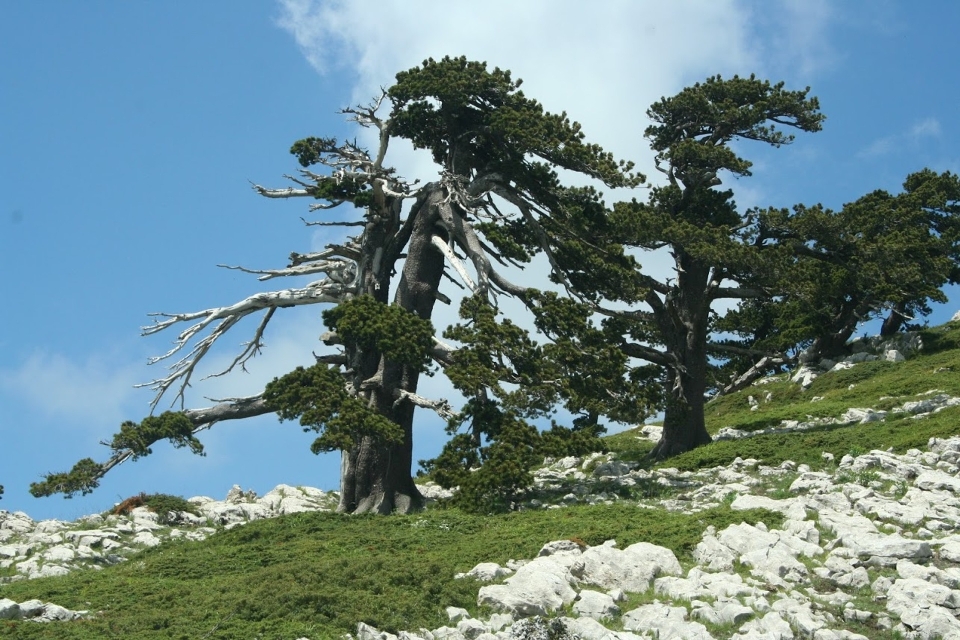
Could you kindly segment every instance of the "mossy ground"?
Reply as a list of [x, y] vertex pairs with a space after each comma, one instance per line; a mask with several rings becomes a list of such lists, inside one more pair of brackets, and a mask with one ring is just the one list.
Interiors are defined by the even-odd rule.
[[[642, 540], [672, 548], [686, 567], [692, 562], [689, 554], [709, 524], [721, 529], [732, 523], [761, 521], [776, 528], [782, 516], [769, 512], [733, 512], [725, 505], [690, 515], [636, 507], [624, 502], [611, 506], [581, 506], [489, 516], [468, 515], [454, 509], [437, 509], [413, 516], [344, 516], [327, 513], [300, 514], [255, 522], [219, 533], [202, 542], [173, 541], [142, 552], [124, 563], [101, 570], [80, 570], [63, 577], [19, 582], [0, 586], [0, 597], [20, 602], [33, 598], [98, 613], [84, 622], [42, 624], [0, 620], [0, 637], [74, 639], [99, 638], [333, 638], [352, 631], [360, 620], [387, 631], [445, 625], [445, 606], [459, 606], [476, 613], [477, 582], [452, 578], [481, 562], [531, 558], [546, 541], [574, 537], [594, 546], [612, 537], [623, 547]], [[752, 431], [790, 420], [839, 416], [849, 407], [891, 408], [933, 388], [960, 396], [960, 327], [954, 325], [925, 332], [926, 354], [901, 364], [871, 363], [821, 377], [806, 391], [783, 380], [722, 398], [708, 405], [708, 429], [713, 432], [725, 426]], [[754, 458], [772, 465], [788, 459], [822, 468], [824, 450], [838, 456], [875, 449], [924, 447], [930, 437], [948, 437], [960, 433], [960, 409], [949, 409], [919, 420], [890, 414], [886, 422], [770, 435], [714, 443], [665, 462], [668, 466], [690, 469], [727, 464], [737, 457]], [[652, 446], [630, 431], [606, 438], [607, 446], [625, 459], [640, 459]], [[751, 412], [747, 394], [760, 398], [760, 408]]]

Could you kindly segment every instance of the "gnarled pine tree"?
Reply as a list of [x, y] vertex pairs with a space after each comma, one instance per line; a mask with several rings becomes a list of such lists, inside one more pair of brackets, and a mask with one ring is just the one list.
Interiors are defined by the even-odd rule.
[[[507, 72], [461, 58], [444, 58], [398, 74], [396, 84], [371, 106], [344, 110], [358, 124], [378, 133], [378, 145], [371, 153], [354, 143], [308, 137], [291, 148], [303, 167], [291, 188], [254, 188], [266, 198], [317, 198], [310, 210], [325, 210], [349, 203], [362, 212], [360, 219], [339, 223], [361, 227], [361, 234], [317, 253], [293, 254], [286, 268], [252, 272], [265, 279], [316, 274], [323, 277], [304, 287], [255, 294], [234, 304], [190, 313], [164, 314], [143, 332], [148, 335], [186, 323], [173, 348], [154, 362], [176, 360], [167, 375], [148, 384], [156, 392], [153, 407], [167, 391], [174, 391], [181, 407], [194, 370], [218, 339], [244, 317], [263, 312], [252, 339], [224, 372], [243, 365], [260, 350], [266, 328], [277, 308], [311, 304], [335, 305], [323, 314], [330, 331], [321, 339], [340, 351], [318, 356], [316, 365], [277, 378], [258, 396], [228, 400], [211, 408], [174, 411], [125, 424], [109, 445], [112, 456], [103, 464], [84, 458], [70, 472], [50, 474], [30, 489], [34, 495], [93, 491], [104, 474], [124, 460], [150, 454], [150, 446], [162, 438], [202, 454], [196, 433], [218, 422], [274, 412], [319, 433], [313, 451], [342, 450], [340, 511], [385, 513], [415, 511], [423, 502], [411, 477], [414, 408], [429, 408], [447, 417], [452, 414], [446, 401], [417, 395], [418, 381], [431, 361], [442, 368], [455, 362], [455, 349], [433, 337], [430, 322], [436, 300], [450, 301], [439, 289], [449, 267], [472, 296], [490, 305], [499, 294], [524, 297], [527, 288], [509, 281], [501, 272], [504, 266], [518, 267], [545, 244], [541, 236], [516, 243], [504, 232], [522, 221], [537, 229], [537, 218], [561, 207], [565, 190], [556, 172], [560, 168], [578, 172], [611, 186], [631, 186], [642, 180], [596, 145], [585, 143], [579, 125], [563, 115], [546, 113], [536, 101], [526, 98]], [[390, 142], [400, 136], [431, 152], [439, 178], [421, 186], [404, 181], [385, 163]]]

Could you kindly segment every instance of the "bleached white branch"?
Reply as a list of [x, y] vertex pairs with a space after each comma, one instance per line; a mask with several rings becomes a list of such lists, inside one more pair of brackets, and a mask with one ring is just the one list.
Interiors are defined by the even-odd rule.
[[726, 386], [718, 392], [717, 397], [738, 391], [745, 388], [755, 380], [775, 366], [786, 364], [791, 360], [783, 356], [778, 355], [776, 356], [765, 356], [748, 369], [733, 380]]
[[[301, 217], [302, 220], [306, 226], [356, 226], [363, 227], [368, 223], [361, 221], [308, 221]], [[319, 205], [311, 205], [311, 210], [312, 210]]]
[[260, 338], [275, 308], [321, 303], [338, 303], [350, 292], [344, 285], [324, 279], [302, 288], [259, 293], [226, 307], [213, 308], [197, 312], [178, 314], [156, 313], [151, 315], [166, 318], [142, 329], [142, 335], [153, 335], [177, 323], [196, 321], [178, 336], [172, 349], [162, 355], [150, 359], [149, 363], [153, 364], [169, 358], [184, 349], [201, 331], [217, 323], [211, 332], [195, 343], [186, 355], [169, 367], [170, 375], [136, 386], [150, 388], [157, 392], [151, 403], [151, 409], [157, 405], [161, 397], [175, 384], [180, 384], [174, 403], [178, 400], [183, 404], [185, 391], [199, 362], [209, 351], [215, 342], [243, 318], [253, 313], [266, 309], [270, 310], [258, 328], [253, 341], [247, 344], [240, 356], [224, 371], [213, 375], [221, 375], [240, 363], [245, 363], [259, 348]]
[[455, 414], [451, 408], [448, 401], [444, 399], [436, 400], [432, 400], [411, 392], [402, 389], [398, 389], [394, 392], [397, 397], [394, 403], [395, 407], [404, 401], [409, 401], [419, 407], [429, 409], [435, 411], [438, 415], [446, 420], [452, 418]]
[[269, 198], [312, 197], [308, 190], [304, 189], [297, 189], [290, 187], [278, 189], [274, 189], [266, 188], [260, 185], [251, 182], [253, 189], [263, 196]]
[[211, 374], [203, 378], [219, 377], [228, 373], [239, 365], [243, 371], [246, 371], [245, 363], [250, 359], [261, 352], [263, 345], [262, 339], [265, 329], [277, 309], [274, 307], [267, 310], [262, 319], [256, 331], [252, 340], [244, 344], [244, 349], [231, 363], [228, 367], [217, 373]]
[[469, 289], [471, 293], [476, 293], [477, 287], [467, 271], [465, 266], [456, 255], [448, 243], [438, 236], [434, 235], [431, 239], [431, 243], [441, 251], [447, 260], [460, 277], [465, 286]]
[[351, 261], [339, 260], [319, 260], [305, 264], [299, 264], [281, 269], [260, 270], [250, 269], [240, 266], [222, 265], [216, 265], [222, 268], [240, 271], [261, 276], [257, 280], [264, 281], [277, 277], [310, 275], [318, 273], [326, 273], [335, 282], [343, 284], [352, 284], [356, 277], [356, 264]]

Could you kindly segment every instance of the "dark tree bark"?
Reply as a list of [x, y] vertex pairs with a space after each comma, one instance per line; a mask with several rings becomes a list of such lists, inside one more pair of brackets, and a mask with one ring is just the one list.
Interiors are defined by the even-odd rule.
[[665, 353], [671, 364], [667, 366], [667, 381], [664, 422], [661, 439], [651, 452], [650, 457], [663, 459], [695, 448], [712, 441], [705, 427], [704, 412], [707, 366], [707, 326], [711, 301], [707, 292], [709, 267], [689, 257], [682, 249], [676, 248], [674, 252], [678, 267], [678, 285], [676, 291], [656, 313], [656, 319], [664, 339]]
[[904, 325], [908, 319], [905, 313], [905, 305], [899, 303], [891, 309], [889, 314], [884, 320], [881, 327], [880, 337], [889, 337], [896, 334]]
[[[390, 362], [377, 354], [354, 354], [360, 373], [354, 385], [360, 389], [365, 381], [377, 380], [377, 388], [372, 390], [372, 402], [380, 413], [402, 428], [405, 435], [401, 443], [385, 444], [372, 437], [365, 437], [349, 451], [343, 452], [341, 466], [341, 496], [338, 511], [352, 513], [408, 513], [422, 508], [423, 500], [412, 478], [414, 404], [400, 397], [400, 391], [416, 393], [420, 374], [415, 368]], [[444, 195], [440, 185], [428, 185], [408, 215], [414, 220], [404, 267], [394, 303], [426, 320], [431, 318], [444, 268], [444, 257], [431, 243], [433, 235], [442, 233], [437, 224], [440, 218], [438, 206]], [[384, 300], [388, 293], [385, 287], [375, 285], [371, 294]], [[380, 268], [393, 269], [394, 261], [389, 260]]]

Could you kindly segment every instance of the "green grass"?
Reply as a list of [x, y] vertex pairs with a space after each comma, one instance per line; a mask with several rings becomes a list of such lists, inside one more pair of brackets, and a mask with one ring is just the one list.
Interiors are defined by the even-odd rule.
[[764, 511], [734, 512], [726, 506], [688, 515], [618, 505], [529, 511], [495, 516], [472, 516], [453, 510], [435, 510], [412, 516], [344, 516], [327, 513], [300, 514], [255, 522], [217, 534], [202, 542], [171, 542], [140, 553], [124, 563], [99, 571], [78, 571], [63, 577], [17, 582], [0, 587], [0, 596], [20, 602], [34, 597], [70, 608], [100, 612], [95, 618], [81, 622], [52, 624], [0, 621], [0, 637], [76, 639], [85, 638], [325, 638], [352, 632], [360, 621], [391, 631], [446, 625], [445, 606], [459, 606], [476, 613], [477, 582], [452, 578], [481, 562], [534, 557], [541, 546], [551, 540], [576, 537], [593, 546], [613, 537], [622, 547], [644, 540], [671, 548], [686, 563], [708, 524], [721, 529], [733, 523], [762, 521], [773, 528], [783, 520], [779, 514]]
[[[747, 431], [757, 431], [778, 425], [785, 420], [809, 421], [819, 418], [838, 418], [850, 407], [890, 410], [907, 402], [921, 399], [919, 395], [934, 389], [960, 397], [960, 322], [923, 331], [924, 353], [905, 362], [895, 364], [878, 361], [859, 364], [850, 369], [823, 374], [806, 390], [780, 376], [778, 381], [746, 389], [708, 403], [705, 418], [708, 431], [713, 434], [725, 426]], [[885, 421], [851, 426], [829, 425], [803, 432], [767, 434], [735, 440], [717, 441], [659, 464], [686, 470], [726, 465], [738, 457], [758, 459], [769, 466], [788, 460], [823, 468], [822, 452], [832, 452], [837, 459], [848, 453], [892, 448], [896, 452], [925, 447], [931, 437], [945, 438], [960, 434], [960, 406], [917, 420], [903, 414], [889, 413]], [[608, 448], [627, 460], [642, 460], [654, 444], [638, 437], [639, 429], [632, 429], [603, 439]], [[760, 404], [752, 411], [747, 399], [751, 394]], [[763, 401], [768, 392], [773, 395], [770, 402]]]

